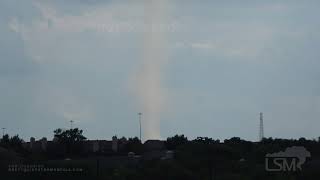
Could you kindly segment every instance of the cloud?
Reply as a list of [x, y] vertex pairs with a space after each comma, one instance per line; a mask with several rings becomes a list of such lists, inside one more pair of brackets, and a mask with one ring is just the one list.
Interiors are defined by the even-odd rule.
[[22, 27], [19, 26], [22, 25], [18, 22], [17, 18], [12, 18], [9, 23], [8, 25], [10, 30], [12, 30], [14, 32], [19, 33], [20, 32]]
[[[82, 9], [76, 13], [67, 13], [62, 11], [61, 7], [49, 1], [32, 1], [34, 5], [40, 13], [39, 16], [33, 17], [32, 21], [27, 22], [15, 17], [11, 18], [8, 27], [14, 32], [18, 33], [24, 41], [26, 52], [35, 63], [63, 63], [68, 62], [77, 63], [82, 61], [83, 57], [73, 58], [69, 58], [75, 53], [84, 54], [84, 57], [89, 56], [92, 51], [79, 52], [79, 47], [86, 47], [93, 43], [100, 47], [95, 49], [108, 48], [119, 48], [124, 49], [129, 47], [140, 48], [135, 45], [137, 41], [136, 37], [142, 37], [142, 33], [148, 30], [144, 20], [144, 8], [143, 4], [139, 2], [135, 3], [124, 3], [116, 2], [101, 4], [98, 6], [90, 6], [90, 8]], [[82, 39], [86, 39], [87, 43], [83, 43]], [[112, 61], [111, 59], [107, 60], [105, 57], [104, 61]], [[93, 41], [98, 39], [98, 43]], [[94, 62], [98, 59], [92, 59]]]
[[214, 57], [224, 57], [229, 59], [232, 58], [235, 60], [247, 60], [258, 61], [260, 57], [268, 47], [271, 47], [276, 40], [277, 34], [281, 32], [277, 27], [252, 23], [248, 24], [243, 24], [232, 22], [225, 22], [223, 23], [216, 23], [211, 25], [206, 32], [207, 34], [199, 32], [197, 29], [189, 29], [190, 33], [192, 32], [196, 36], [191, 38], [184, 36], [180, 40], [179, 33], [173, 46], [174, 49], [179, 49], [192, 50], [200, 54], [208, 55]]
[[83, 95], [82, 91], [76, 90], [75, 87], [71, 87], [63, 84], [57, 84], [54, 86], [49, 82], [54, 80], [51, 78], [47, 78], [47, 82], [40, 82], [36, 84], [34, 89], [32, 106], [34, 106], [37, 111], [45, 112], [47, 114], [58, 119], [56, 121], [63, 120], [66, 122], [70, 120], [74, 120], [74, 121], [83, 123], [84, 122], [89, 122], [96, 118], [95, 117], [96, 111], [92, 104], [88, 102], [86, 96]]
[[194, 42], [196, 43], [192, 43], [190, 44], [191, 48], [198, 49], [212, 49], [212, 50], [216, 48], [217, 46], [210, 42]]
[[[145, 10], [143, 1], [94, 1], [95, 3], [80, 1], [30, 1], [18, 7], [15, 1], [7, 1], [8, 6], [0, 6], [2, 14], [0, 20], [5, 19], [0, 29], [0, 51], [3, 56], [0, 62], [2, 87], [11, 95], [3, 104], [1, 112], [11, 118], [12, 112], [22, 111], [12, 123], [25, 118], [27, 126], [38, 122], [49, 128], [59, 125], [54, 118], [66, 120], [71, 118], [80, 119], [93, 129], [101, 128], [101, 132], [116, 133], [130, 135], [134, 134], [136, 111], [145, 111], [136, 104], [130, 88], [141, 87], [140, 97], [144, 97], [145, 109], [152, 108], [179, 114], [177, 118], [166, 113], [161, 113], [168, 121], [160, 124], [172, 128], [172, 132], [180, 128], [191, 136], [196, 135], [194, 128], [206, 128], [202, 135], [221, 137], [229, 137], [230, 125], [238, 126], [237, 121], [245, 125], [233, 134], [256, 139], [256, 120], [254, 114], [264, 110], [267, 116], [275, 120], [266, 122], [273, 134], [286, 137], [304, 135], [310, 137], [315, 136], [317, 122], [313, 120], [317, 113], [315, 106], [309, 105], [318, 93], [318, 64], [319, 54], [316, 48], [319, 41], [318, 25], [316, 19], [318, 12], [314, 6], [304, 4], [302, 9], [295, 3], [276, 4], [272, 2], [260, 3], [249, 3], [239, 2], [232, 4], [224, 2], [208, 1], [201, 3], [194, 1], [183, 2], [171, 1], [167, 14], [170, 22], [175, 22], [174, 31], [168, 31], [169, 61], [159, 63], [151, 56], [154, 51], [162, 56], [167, 55], [158, 50], [151, 40], [145, 48], [151, 54], [145, 54], [145, 63], [142, 57], [145, 26], [144, 18]], [[277, 121], [284, 124], [278, 128], [271, 125]], [[93, 132], [93, 137], [101, 137], [103, 133]], [[168, 119], [181, 119], [176, 124]], [[279, 98], [287, 94], [293, 97], [287, 98]], [[295, 100], [295, 96], [302, 96], [300, 100]], [[21, 105], [21, 97], [27, 97]], [[5, 104], [12, 102], [10, 108]], [[198, 118], [202, 123], [194, 122]], [[300, 119], [309, 119], [307, 123]], [[105, 123], [111, 126], [104, 128]]]

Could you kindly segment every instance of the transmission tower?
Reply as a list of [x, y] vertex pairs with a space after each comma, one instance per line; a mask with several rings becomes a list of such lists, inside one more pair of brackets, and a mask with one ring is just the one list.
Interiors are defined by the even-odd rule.
[[260, 116], [260, 125], [259, 136], [259, 140], [262, 141], [264, 137], [264, 129], [263, 118], [263, 114], [261, 111]]
[[144, 115], [140, 112], [138, 113], [139, 119], [139, 130], [140, 140], [142, 143], [142, 121], [141, 123], [142, 119], [142, 115]]

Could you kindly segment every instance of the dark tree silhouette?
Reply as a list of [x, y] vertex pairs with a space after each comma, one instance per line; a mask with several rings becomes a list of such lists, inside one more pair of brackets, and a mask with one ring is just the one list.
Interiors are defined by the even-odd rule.
[[16, 135], [10, 138], [10, 146], [14, 148], [21, 148], [22, 146], [23, 141], [20, 137], [19, 139], [19, 135]]
[[25, 149], [22, 147], [23, 139], [22, 139], [17, 135], [16, 135], [12, 137], [11, 137], [7, 134], [3, 136], [0, 142], [0, 146], [1, 146], [8, 149], [21, 153], [26, 153]]
[[204, 137], [198, 137], [194, 140], [192, 141], [196, 143], [209, 144], [219, 144], [220, 142], [220, 140], [213, 140], [212, 138]]
[[82, 135], [83, 131], [84, 130], [79, 130], [78, 128], [67, 130], [63, 130], [59, 128], [54, 131], [54, 137], [60, 142], [79, 142], [87, 139], [86, 137]]
[[177, 147], [185, 144], [188, 143], [188, 138], [183, 135], [174, 135], [176, 136], [167, 138], [166, 145], [166, 147], [170, 150], [175, 150]]
[[4, 147], [8, 147], [10, 144], [10, 138], [8, 134], [7, 134], [3, 136], [0, 142], [1, 146]]
[[133, 137], [135, 138], [130, 138], [128, 139], [126, 144], [125, 146], [125, 150], [126, 152], [130, 152], [139, 153], [139, 154], [143, 152], [143, 146], [139, 138], [137, 137]]
[[70, 154], [77, 154], [81, 153], [83, 149], [82, 146], [82, 142], [87, 139], [84, 135], [83, 137], [83, 130], [78, 129], [78, 128], [66, 130], [63, 130], [59, 128], [59, 129], [54, 130], [54, 136], [59, 144], [63, 146], [64, 146], [65, 153]]

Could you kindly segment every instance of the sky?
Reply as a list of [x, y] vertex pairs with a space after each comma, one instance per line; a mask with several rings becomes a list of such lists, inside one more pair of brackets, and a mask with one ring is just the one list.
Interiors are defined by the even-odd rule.
[[113, 135], [130, 137], [139, 136], [139, 121], [137, 113], [142, 112], [143, 139], [164, 138], [182, 133], [192, 139], [202, 135], [221, 140], [232, 137], [240, 137], [247, 140], [257, 141], [259, 134], [259, 113], [264, 112], [264, 129], [266, 137], [291, 138], [318, 138], [320, 134], [320, 75], [319, 46], [320, 40], [319, 1], [281, 0], [260, 1], [172, 0], [151, 1], [141, 0], [91, 0], [56, 1], [42, 0], [0, 0], [0, 126], [6, 128], [6, 133], [13, 135], [18, 134], [27, 141], [31, 137], [41, 138], [45, 137], [52, 138], [54, 128], [70, 128], [70, 120], [74, 121], [73, 126], [84, 130], [84, 135], [90, 139], [110, 139]]

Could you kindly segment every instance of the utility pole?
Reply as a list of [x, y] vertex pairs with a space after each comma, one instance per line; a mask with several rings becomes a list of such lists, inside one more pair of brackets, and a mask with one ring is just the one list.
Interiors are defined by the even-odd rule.
[[142, 119], [142, 115], [144, 115], [140, 112], [139, 114], [138, 112], [139, 120], [139, 125], [140, 131], [139, 129], [140, 133], [140, 140], [142, 144], [142, 128], [141, 130], [142, 126], [142, 121], [141, 123]]
[[2, 128], [3, 137], [4, 137], [6, 128]]
[[71, 120], [70, 121], [70, 129], [73, 129], [73, 122], [75, 121]]

